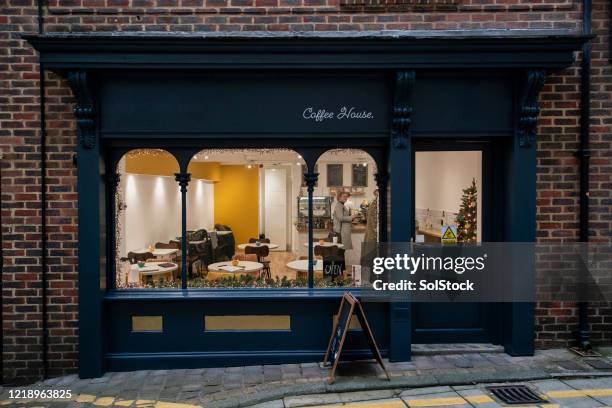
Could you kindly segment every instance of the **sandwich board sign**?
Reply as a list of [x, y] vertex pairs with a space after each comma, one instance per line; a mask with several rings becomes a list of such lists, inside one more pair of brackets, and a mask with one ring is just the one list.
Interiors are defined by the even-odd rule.
[[455, 226], [447, 225], [443, 225], [441, 228], [441, 240], [442, 244], [456, 244], [457, 242], [457, 227]]
[[369, 347], [373, 354], [375, 359], [383, 369], [388, 379], [391, 380], [387, 371], [366, 318], [361, 304], [357, 298], [349, 292], [345, 292], [342, 298], [338, 312], [337, 318], [333, 326], [333, 329], [323, 363], [324, 365], [329, 362], [332, 366], [329, 382], [333, 382], [335, 373], [343, 348], [346, 337], [348, 333], [352, 317], [356, 315], [368, 342]]

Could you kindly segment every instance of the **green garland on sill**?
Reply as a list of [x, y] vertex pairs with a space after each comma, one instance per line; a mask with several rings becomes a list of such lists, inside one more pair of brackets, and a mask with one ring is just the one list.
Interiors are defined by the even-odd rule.
[[[242, 276], [223, 277], [216, 280], [208, 280], [199, 277], [188, 280], [188, 288], [225, 288], [229, 287], [238, 288], [307, 288], [307, 278], [293, 279], [288, 279], [286, 277], [271, 279], [265, 279], [248, 275], [240, 275]], [[170, 281], [161, 278], [157, 281], [149, 282], [143, 285], [131, 284], [124, 287], [117, 287], [120, 289], [138, 289], [161, 288], [181, 288], [181, 279]], [[314, 283], [314, 288], [324, 288], [353, 286], [353, 281], [349, 278], [345, 278], [333, 281], [329, 278], [315, 278]]]

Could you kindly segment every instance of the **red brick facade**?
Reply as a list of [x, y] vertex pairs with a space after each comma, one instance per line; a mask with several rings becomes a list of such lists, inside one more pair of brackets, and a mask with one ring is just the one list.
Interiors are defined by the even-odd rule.
[[[281, 31], [495, 29], [581, 29], [581, 0], [441, 0], [375, 1], [368, 5], [356, 0], [48, 0], [43, 11], [46, 32], [90, 31], [225, 31], [270, 30]], [[36, 0], [6, 0], [0, 8], [0, 46], [2, 73], [0, 93], [0, 137], [2, 196], [3, 302], [4, 376], [7, 381], [28, 381], [40, 377], [42, 368], [41, 295], [41, 195], [38, 66], [36, 52], [20, 39], [20, 34], [36, 32], [38, 28]], [[77, 366], [78, 340], [76, 176], [72, 158], [76, 143], [71, 93], [63, 81], [50, 73], [46, 74], [47, 99], [47, 193], [49, 357], [49, 375], [76, 371]], [[542, 94], [538, 149], [537, 236], [542, 241], [574, 241], [578, 239], [579, 217], [578, 210], [579, 162], [574, 155], [579, 145], [580, 66], [578, 61], [575, 66], [550, 77]], [[608, 30], [609, 0], [593, 0], [593, 29], [597, 36], [593, 43], [591, 144], [593, 151], [591, 162], [591, 206], [590, 235], [593, 240], [610, 242], [612, 227], [612, 135], [612, 79], [609, 59]], [[540, 303], [536, 311], [537, 346], [544, 347], [566, 345], [577, 323], [576, 305]], [[612, 309], [605, 305], [591, 309], [593, 340], [599, 342], [611, 340]]]

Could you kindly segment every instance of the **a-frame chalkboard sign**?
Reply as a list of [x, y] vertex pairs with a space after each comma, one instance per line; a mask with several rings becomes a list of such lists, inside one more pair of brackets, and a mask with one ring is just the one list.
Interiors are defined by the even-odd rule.
[[385, 366], [360, 302], [350, 292], [345, 292], [342, 298], [338, 312], [337, 318], [334, 324], [331, 336], [324, 359], [323, 364], [332, 363], [329, 381], [333, 382], [335, 378], [335, 373], [349, 329], [351, 320], [355, 313], [363, 331], [366, 336], [369, 347], [373, 354], [375, 359], [383, 369], [388, 379], [390, 379], [389, 374]]

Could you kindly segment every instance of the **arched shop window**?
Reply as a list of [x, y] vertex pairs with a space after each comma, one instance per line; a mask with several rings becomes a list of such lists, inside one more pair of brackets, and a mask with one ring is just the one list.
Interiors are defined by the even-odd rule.
[[297, 152], [287, 149], [209, 149], [200, 151], [192, 157], [188, 167], [191, 178], [188, 195], [187, 226], [189, 273], [188, 286], [192, 288], [202, 287], [209, 288], [237, 287], [284, 288], [307, 287], [308, 257], [302, 248], [305, 243], [300, 233], [307, 225], [308, 205], [302, 185], [302, 175], [306, 166], [305, 161]]
[[[315, 188], [313, 204], [313, 219], [315, 243], [314, 254], [319, 264], [315, 273], [315, 279], [333, 275], [337, 285], [348, 286], [358, 286], [369, 277], [361, 275], [362, 256], [367, 245], [373, 246], [377, 243], [379, 234], [378, 190], [375, 178], [377, 170], [375, 162], [367, 152], [357, 149], [334, 149], [326, 152], [319, 157], [316, 164], [319, 173], [318, 184]], [[330, 211], [321, 211], [329, 207]]]
[[162, 149], [135, 149], [124, 154], [118, 163], [116, 172], [119, 177], [114, 203], [115, 253], [114, 285], [118, 289], [179, 288], [181, 276], [181, 251], [177, 241], [181, 234], [181, 194], [175, 176], [179, 171], [179, 164], [173, 155]]

